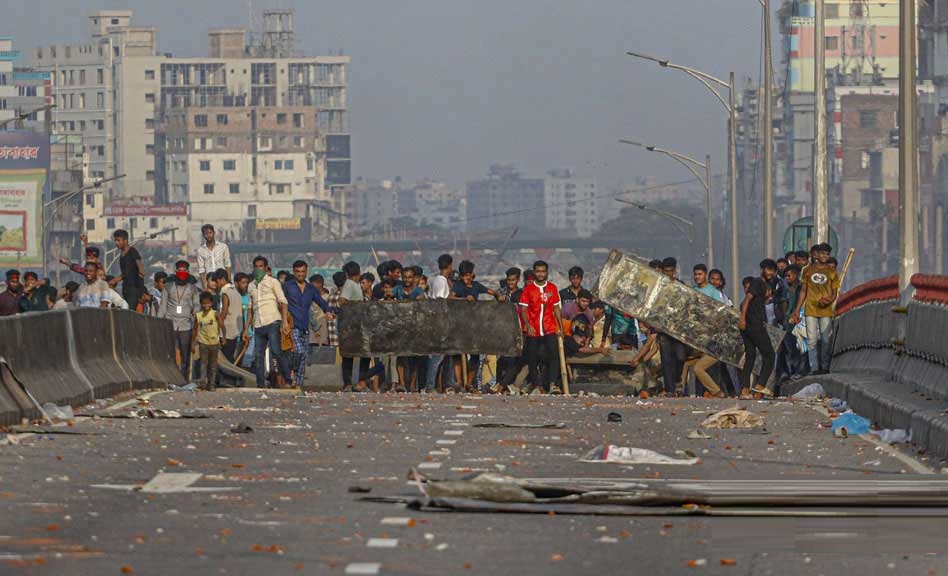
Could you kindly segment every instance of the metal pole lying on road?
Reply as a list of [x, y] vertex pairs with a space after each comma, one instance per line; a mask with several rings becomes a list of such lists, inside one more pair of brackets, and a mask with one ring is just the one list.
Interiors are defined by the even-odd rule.
[[814, 81], [815, 113], [815, 144], [813, 158], [813, 219], [815, 239], [815, 243], [825, 243], [829, 241], [829, 214], [826, 166], [826, 135], [827, 131], [826, 118], [825, 71], [825, 57], [824, 4], [823, 0], [815, 0]]
[[912, 0], [901, 0], [900, 15], [900, 29], [899, 142], [900, 240], [901, 246], [899, 276], [899, 288], [903, 291], [909, 287], [913, 275], [919, 272], [918, 217], [918, 143], [916, 105], [917, 100], [916, 87], [916, 41], [915, 10], [916, 2]]

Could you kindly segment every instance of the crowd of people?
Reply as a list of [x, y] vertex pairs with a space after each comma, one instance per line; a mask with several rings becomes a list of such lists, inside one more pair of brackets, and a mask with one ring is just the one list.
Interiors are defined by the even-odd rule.
[[[172, 275], [157, 271], [146, 288], [145, 268], [126, 231], [117, 229], [112, 236], [118, 251], [119, 276], [107, 275], [98, 247], [86, 246], [84, 264], [61, 261], [81, 277], [58, 290], [32, 272], [6, 271], [6, 290], [0, 294], [0, 316], [71, 307], [122, 308], [171, 320], [182, 375], [193, 378], [193, 357], [199, 354], [204, 389], [215, 388], [219, 357], [254, 372], [258, 387], [303, 387], [309, 350], [316, 346], [338, 347], [337, 314], [352, 302], [439, 299], [471, 301], [490, 299], [515, 305], [525, 339], [521, 357], [481, 358], [475, 355], [359, 358], [355, 381], [356, 358], [341, 357], [343, 391], [545, 393], [560, 394], [563, 358], [629, 351], [628, 370], [641, 372], [643, 382], [661, 395], [749, 396], [753, 393], [773, 395], [773, 382], [829, 371], [834, 307], [839, 288], [838, 265], [828, 244], [815, 244], [809, 252], [792, 252], [777, 260], [762, 260], [759, 275], [742, 278], [743, 299], [735, 304], [727, 297], [725, 275], [700, 263], [693, 267], [690, 286], [713, 300], [737, 307], [746, 360], [740, 371], [602, 302], [584, 284], [584, 270], [578, 266], [568, 270], [569, 285], [560, 290], [549, 279], [550, 265], [538, 260], [528, 271], [510, 267], [497, 287], [489, 287], [476, 280], [475, 263], [465, 260], [455, 267], [452, 255], [442, 255], [430, 280], [420, 265], [405, 266], [394, 260], [379, 263], [373, 274], [351, 260], [327, 282], [321, 274], [310, 275], [308, 263], [298, 259], [289, 270], [273, 272], [265, 256], [254, 257], [251, 271], [233, 274], [229, 247], [216, 241], [214, 226], [205, 224], [195, 271], [188, 260], [176, 261]], [[650, 267], [681, 283], [675, 257], [650, 261]], [[776, 350], [765, 326], [779, 326], [786, 335]], [[762, 359], [755, 385], [753, 371], [758, 355]], [[691, 371], [696, 382], [689, 385]]]

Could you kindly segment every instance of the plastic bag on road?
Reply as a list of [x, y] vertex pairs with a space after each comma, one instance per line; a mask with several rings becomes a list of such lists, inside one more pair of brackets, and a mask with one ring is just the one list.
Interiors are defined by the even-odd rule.
[[911, 434], [909, 431], [902, 429], [886, 429], [882, 430], [871, 431], [871, 434], [877, 436], [880, 441], [890, 444], [899, 443], [906, 443], [911, 441]]
[[838, 412], [844, 412], [849, 410], [848, 403], [842, 399], [836, 398], [831, 398], [828, 403], [828, 408], [833, 411]]
[[702, 422], [701, 426], [708, 428], [735, 429], [745, 429], [763, 426], [764, 422], [762, 417], [743, 408], [736, 407], [723, 410], [709, 416]]
[[826, 395], [825, 391], [820, 383], [811, 383], [803, 388], [791, 397], [794, 399], [815, 399], [823, 397]]
[[605, 462], [623, 464], [676, 465], [693, 465], [699, 462], [699, 458], [678, 459], [667, 456], [651, 450], [632, 447], [622, 447], [609, 444], [597, 446], [585, 455], [580, 461], [590, 463], [601, 463]]
[[74, 413], [71, 406], [58, 406], [51, 402], [49, 402], [41, 406], [46, 415], [52, 420], [60, 420], [65, 421], [74, 419]]
[[860, 416], [851, 411], [839, 415], [833, 422], [832, 429], [834, 436], [841, 437], [856, 436], [870, 432], [870, 420]]

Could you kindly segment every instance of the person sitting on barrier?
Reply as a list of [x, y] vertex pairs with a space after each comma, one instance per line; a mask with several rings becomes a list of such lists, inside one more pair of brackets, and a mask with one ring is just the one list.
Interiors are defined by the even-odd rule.
[[23, 277], [24, 283], [22, 292], [19, 303], [20, 305], [20, 311], [26, 313], [48, 311], [54, 306], [54, 296], [50, 294], [49, 286], [39, 283], [38, 275], [34, 272], [30, 271], [25, 273]]
[[110, 289], [106, 281], [98, 276], [101, 270], [96, 262], [88, 262], [86, 265], [86, 282], [79, 289], [77, 293], [79, 307], [88, 308], [109, 308], [114, 291]]
[[71, 281], [66, 283], [58, 299], [52, 308], [57, 309], [62, 309], [71, 308], [76, 306], [76, 301], [75, 296], [79, 288], [79, 284], [73, 281]]
[[582, 289], [576, 294], [574, 298], [563, 305], [562, 314], [563, 319], [572, 321], [578, 316], [584, 316], [590, 326], [595, 322], [595, 318], [590, 306], [593, 300], [593, 294], [586, 289]]
[[11, 316], [20, 313], [20, 298], [22, 294], [22, 287], [20, 283], [20, 270], [10, 269], [6, 271], [6, 290], [0, 294], [0, 316]]
[[195, 348], [191, 354], [201, 351], [199, 356], [204, 372], [205, 381], [202, 390], [213, 391], [216, 387], [216, 383], [218, 367], [218, 357], [221, 347], [226, 339], [226, 331], [220, 317], [220, 313], [213, 309], [213, 295], [206, 290], [199, 295], [200, 309], [195, 314], [195, 319], [192, 336]]
[[178, 260], [175, 265], [175, 275], [174, 280], [170, 285], [166, 285], [161, 298], [158, 317], [172, 320], [172, 325], [175, 335], [176, 350], [180, 357], [181, 364], [180, 368], [186, 380], [189, 378], [191, 358], [193, 327], [193, 318], [199, 307], [199, 293], [190, 273], [190, 264], [185, 260]]

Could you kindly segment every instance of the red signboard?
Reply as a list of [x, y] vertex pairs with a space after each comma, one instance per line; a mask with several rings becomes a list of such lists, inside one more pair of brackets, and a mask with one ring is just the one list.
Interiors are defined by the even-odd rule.
[[188, 212], [188, 208], [186, 204], [144, 205], [126, 205], [113, 204], [104, 206], [103, 211], [103, 216], [122, 217], [134, 217], [139, 216], [143, 217], [164, 216], [187, 216]]

